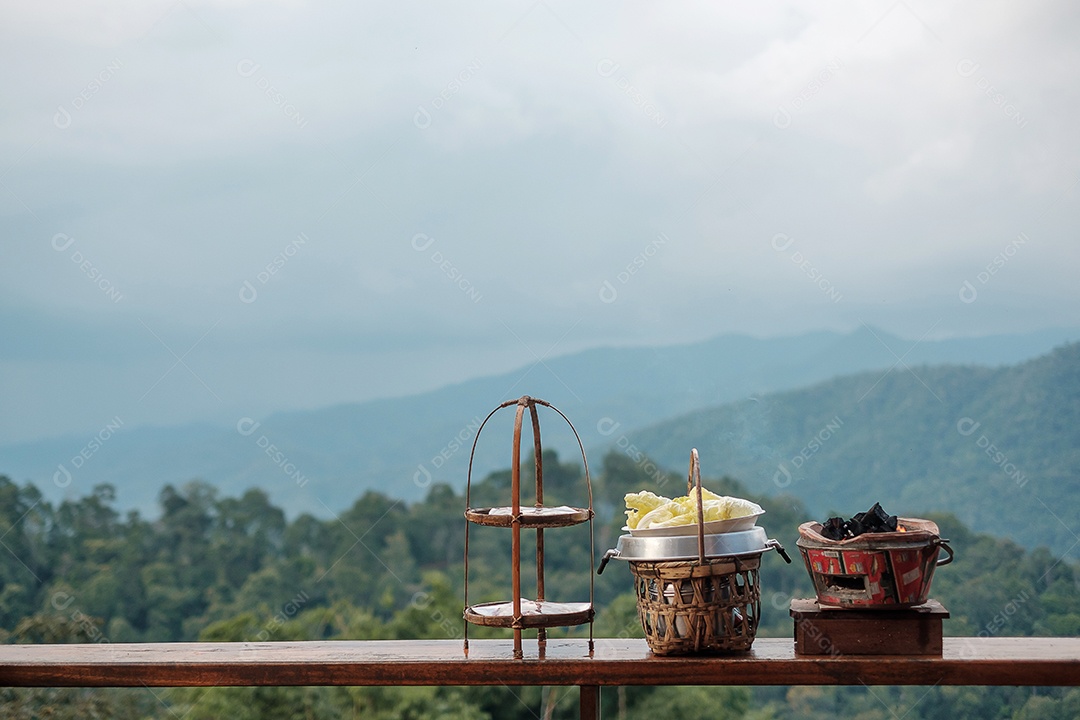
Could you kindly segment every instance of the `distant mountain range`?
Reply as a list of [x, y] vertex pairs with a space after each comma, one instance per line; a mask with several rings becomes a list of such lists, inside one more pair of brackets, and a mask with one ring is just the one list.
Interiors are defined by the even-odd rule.
[[675, 467], [686, 465], [689, 447], [698, 447], [704, 473], [737, 477], [753, 492], [775, 495], [783, 492], [801, 499], [820, 521], [835, 513], [848, 517], [878, 501], [891, 513], [908, 516], [949, 511], [977, 531], [1008, 536], [1028, 546], [1048, 545], [1054, 554], [1080, 557], [1080, 343], [1074, 343], [1022, 364], [994, 369], [974, 366], [909, 366], [842, 377], [804, 389], [762, 396], [688, 414], [631, 434], [629, 440], [659, 463]]
[[[527, 393], [551, 401], [574, 422], [591, 457], [610, 447], [627, 449], [631, 441], [675, 468], [685, 464], [695, 415], [662, 426], [656, 423], [727, 403], [736, 403], [713, 411], [742, 454], [731, 452], [702, 426], [699, 438], [707, 473], [729, 472], [752, 485], [771, 479], [778, 463], [790, 459], [836, 416], [843, 422], [832, 438], [793, 472], [789, 493], [811, 486], [804, 478], [849, 445], [864, 427], [876, 428], [882, 446], [901, 438], [866, 418], [886, 418], [930, 394], [918, 384], [896, 385], [910, 376], [904, 367], [948, 362], [998, 366], [1026, 360], [1080, 335], [1076, 329], [968, 339], [908, 341], [865, 326], [849, 334], [822, 332], [768, 340], [730, 334], [699, 343], [657, 348], [601, 348], [543, 361], [505, 374], [476, 379], [419, 395], [253, 418], [239, 418], [235, 427], [200, 425], [105, 429], [95, 437], [66, 437], [0, 447], [0, 472], [18, 482], [33, 481], [50, 499], [87, 494], [95, 484], [108, 482], [117, 487], [117, 505], [156, 515], [156, 498], [162, 486], [199, 478], [234, 496], [255, 485], [291, 513], [310, 512], [323, 517], [344, 508], [368, 488], [402, 499], [419, 499], [433, 481], [464, 486], [471, 444], [481, 421], [498, 403]], [[1028, 458], [1010, 423], [994, 413], [997, 397], [976, 406], [955, 406], [983, 424], [968, 438], [937, 421], [938, 441], [964, 439], [955, 446], [983, 464], [970, 467], [970, 479], [1001, 472], [975, 443], [984, 432], [1036, 486], [1036, 458]], [[483, 431], [473, 472], [478, 477], [509, 464], [511, 410], [505, 410]], [[803, 387], [845, 374], [870, 372], [853, 380], [838, 381], [833, 396], [801, 405], [787, 424], [776, 422], [786, 411], [781, 400], [764, 395]], [[557, 415], [541, 415], [545, 444], [572, 458], [577, 446]], [[848, 382], [865, 383], [870, 391], [863, 402], [848, 406]], [[919, 375], [938, 395], [947, 394], [936, 371], [924, 370]], [[908, 470], [877, 467], [877, 477], [913, 480]], [[869, 496], [840, 483], [827, 486], [842, 492], [841, 499]], [[997, 370], [941, 371], [990, 379]], [[910, 444], [912, 458], [925, 457], [927, 448]], [[813, 508], [831, 504], [807, 498]], [[828, 385], [803, 392], [821, 394]], [[912, 428], [927, 421], [911, 417]], [[870, 385], [892, 367], [876, 387]], [[884, 454], [894, 463], [894, 449]]]

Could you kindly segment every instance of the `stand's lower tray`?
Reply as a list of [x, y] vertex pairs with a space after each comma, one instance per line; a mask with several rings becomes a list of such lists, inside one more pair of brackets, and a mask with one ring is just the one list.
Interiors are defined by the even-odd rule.
[[467, 607], [464, 612], [465, 619], [472, 624], [496, 627], [540, 628], [577, 625], [589, 622], [594, 616], [595, 611], [590, 603], [564, 603], [521, 599], [521, 616], [519, 622], [515, 622], [513, 602], [509, 601], [479, 604]]

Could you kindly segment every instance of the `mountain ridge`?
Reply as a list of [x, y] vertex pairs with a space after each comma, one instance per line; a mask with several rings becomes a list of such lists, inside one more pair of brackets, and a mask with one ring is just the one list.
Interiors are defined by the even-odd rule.
[[[817, 331], [789, 337], [760, 339], [747, 335], [721, 335], [704, 341], [663, 347], [596, 348], [526, 365], [509, 372], [468, 380], [416, 395], [269, 414], [265, 417], [237, 417], [233, 427], [199, 423], [180, 426], [121, 428], [76, 469], [70, 465], [91, 438], [77, 436], [0, 446], [0, 471], [19, 481], [32, 480], [52, 498], [88, 492], [94, 484], [112, 482], [131, 507], [153, 513], [161, 486], [201, 478], [234, 495], [251, 486], [261, 487], [291, 512], [310, 512], [323, 517], [367, 487], [401, 499], [419, 499], [431, 482], [447, 482], [456, 488], [464, 485], [469, 448], [479, 422], [498, 402], [527, 393], [553, 403], [573, 420], [589, 451], [670, 417], [750, 396], [800, 387], [854, 370], [891, 368], [900, 356], [907, 362], [936, 362], [949, 357], [994, 364], [1043, 352], [1046, 345], [1076, 331], [1060, 330], [986, 338], [910, 341], [864, 326], [851, 333]], [[476, 461], [476, 475], [504, 467], [508, 460], [508, 420], [497, 415], [480, 440]], [[571, 458], [577, 444], [557, 416], [542, 417], [545, 444]], [[56, 475], [63, 465], [73, 474], [70, 480]]]

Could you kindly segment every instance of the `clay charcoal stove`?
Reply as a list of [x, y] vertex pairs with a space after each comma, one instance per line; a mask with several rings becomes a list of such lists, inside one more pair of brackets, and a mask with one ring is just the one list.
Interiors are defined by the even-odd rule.
[[[849, 521], [835, 516], [824, 523], [810, 522], [800, 524], [798, 546], [814, 585], [818, 604], [823, 607], [871, 609], [891, 609], [915, 607], [927, 601], [931, 581], [936, 568], [951, 561], [953, 551], [940, 536], [938, 526], [929, 520], [891, 516], [876, 503], [868, 512], [855, 514]], [[943, 548], [948, 557], [939, 560], [938, 555]]]

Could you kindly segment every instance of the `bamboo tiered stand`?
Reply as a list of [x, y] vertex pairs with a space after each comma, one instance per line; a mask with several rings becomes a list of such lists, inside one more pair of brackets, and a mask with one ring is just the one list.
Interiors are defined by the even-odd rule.
[[[591, 569], [595, 559], [592, 522], [594, 517], [590, 476], [582, 442], [573, 425], [563, 413], [545, 400], [525, 396], [503, 403], [490, 412], [479, 428], [472, 447], [466, 488], [464, 582], [465, 621], [464, 646], [466, 654], [469, 647], [468, 624], [513, 629], [515, 659], [522, 659], [522, 629], [536, 629], [541, 654], [546, 646], [547, 628], [574, 626], [589, 623], [589, 653], [593, 651], [594, 588]], [[588, 500], [587, 507], [548, 508], [544, 506], [542, 450], [537, 405], [550, 408], [565, 420], [574, 434], [582, 455]], [[510, 406], [517, 406], [513, 430], [511, 493], [510, 506], [477, 508], [471, 507], [471, 476], [477, 443], [484, 427], [495, 413]], [[589, 602], [555, 603], [546, 600], [544, 578], [544, 529], [575, 526], [588, 522], [590, 539]], [[511, 529], [511, 600], [469, 605], [469, 530], [472, 524]], [[523, 506], [521, 500], [521, 440], [523, 420], [526, 409], [531, 419], [535, 460], [535, 503], [531, 506]], [[536, 599], [523, 599], [521, 593], [521, 528], [536, 531]]]

